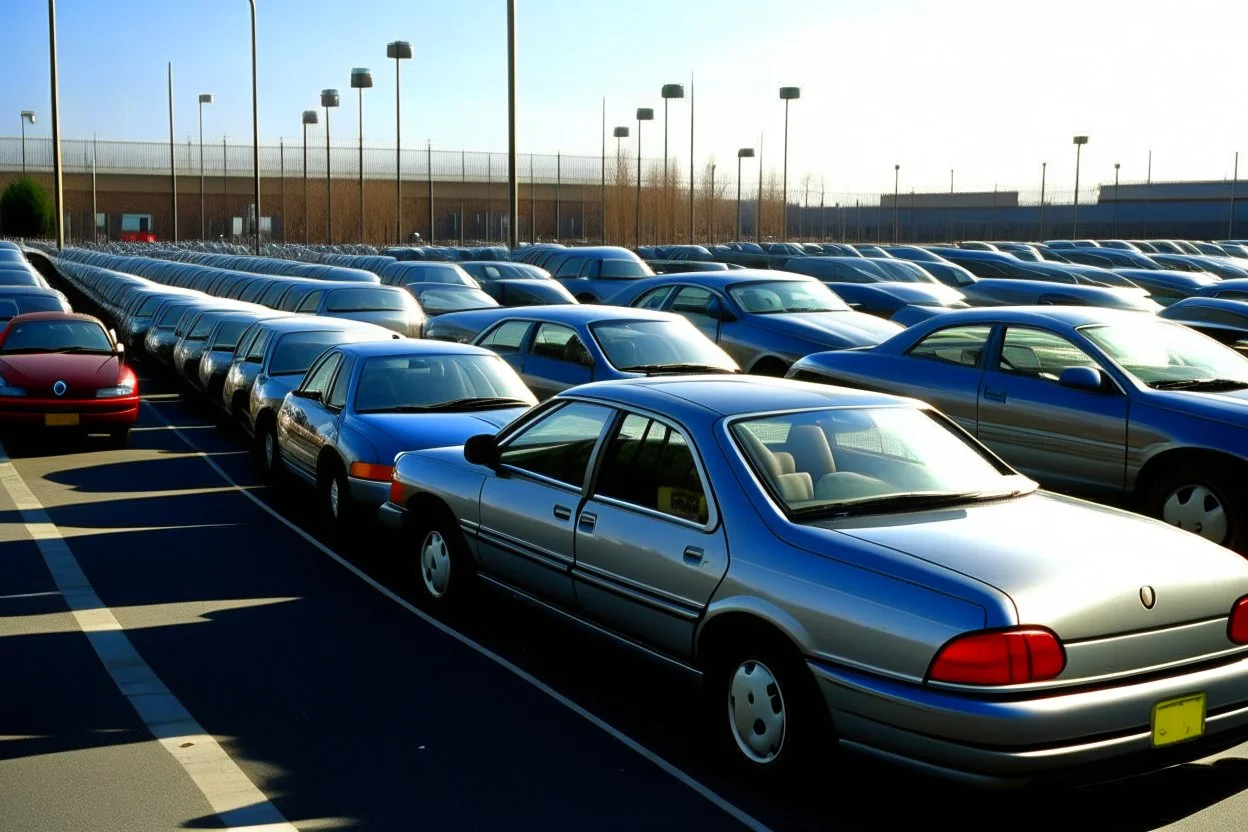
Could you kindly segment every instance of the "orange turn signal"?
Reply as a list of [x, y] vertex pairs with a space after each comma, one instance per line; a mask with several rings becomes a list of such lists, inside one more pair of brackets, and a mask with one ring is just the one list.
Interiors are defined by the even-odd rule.
[[358, 462], [353, 462], [350, 467], [350, 476], [354, 478], [375, 481], [391, 481], [394, 470], [392, 466], [387, 466]]

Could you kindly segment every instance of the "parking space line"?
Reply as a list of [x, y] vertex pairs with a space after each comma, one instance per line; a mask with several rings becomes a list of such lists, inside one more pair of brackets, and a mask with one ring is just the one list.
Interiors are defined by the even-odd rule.
[[144, 400], [144, 404], [150, 412], [232, 487], [266, 513], [375, 590], [434, 628], [480, 654], [547, 695], [566, 708], [587, 721], [671, 776], [754, 832], [772, 832], [768, 827], [679, 768], [502, 656], [440, 621], [404, 599], [325, 545], [256, 496], [250, 489], [240, 485], [206, 453], [178, 428], [168, 421], [151, 402]]
[[31, 538], [35, 542], [62, 598], [115, 684], [135, 710], [155, 739], [179, 764], [207, 800], [225, 828], [243, 832], [297, 832], [294, 827], [240, 769], [213, 737], [209, 736], [139, 654], [111, 610], [102, 603], [54, 522], [14, 467], [4, 447], [0, 443], [0, 485], [13, 501]]

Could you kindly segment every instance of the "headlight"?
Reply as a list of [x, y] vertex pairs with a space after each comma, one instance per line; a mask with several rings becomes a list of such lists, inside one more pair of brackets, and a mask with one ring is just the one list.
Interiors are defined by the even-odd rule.
[[0, 397], [22, 397], [28, 395], [25, 388], [10, 385], [2, 378], [0, 378]]
[[132, 395], [134, 391], [134, 386], [122, 384], [114, 387], [100, 388], [97, 392], [97, 398], [107, 398], [122, 397]]

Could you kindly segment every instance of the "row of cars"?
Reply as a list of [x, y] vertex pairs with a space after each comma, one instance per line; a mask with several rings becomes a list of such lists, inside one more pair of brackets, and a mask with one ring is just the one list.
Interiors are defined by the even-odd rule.
[[[1248, 562], [1228, 549], [1168, 524], [1038, 489], [1036, 479], [985, 444], [1009, 433], [1009, 419], [992, 424], [879, 389], [879, 380], [900, 373], [881, 365], [858, 378], [858, 389], [762, 376], [758, 362], [733, 356], [739, 341], [780, 337], [770, 324], [858, 314], [818, 279], [774, 271], [729, 270], [634, 278], [624, 306], [565, 304], [449, 313], [430, 319], [420, 339], [358, 321], [266, 308], [239, 333], [216, 405], [225, 416], [244, 387], [246, 412], [236, 412], [266, 471], [315, 484], [326, 518], [349, 519], [345, 507], [381, 504], [377, 515], [400, 535], [419, 593], [437, 607], [484, 583], [559, 613], [621, 643], [703, 674], [709, 717], [726, 755], [748, 769], [769, 772], [849, 749], [978, 783], [1118, 775], [1200, 757], [1248, 738]], [[1078, 453], [1090, 465], [1113, 468], [1114, 418], [1143, 409], [1174, 410], [1173, 402], [1137, 403], [1135, 386], [1196, 399], [1230, 392], [1243, 358], [1209, 339], [1149, 313], [1048, 306], [952, 310], [908, 328], [863, 314], [893, 332], [875, 347], [796, 355], [786, 373], [818, 372], [814, 362], [836, 355], [912, 362], [916, 378], [938, 391], [946, 374], [985, 376], [1018, 369], [1018, 382], [1091, 397], [1107, 411]], [[162, 267], [141, 278], [69, 252], [57, 268], [117, 326], [150, 298], [186, 303]], [[976, 387], [992, 402], [1030, 413], [1039, 398], [994, 377]], [[196, 317], [240, 315], [228, 297], [202, 294], [179, 317], [184, 342]], [[1071, 398], [1047, 417], [1056, 424], [1089, 407]], [[540, 382], [565, 365], [587, 371], [543, 388]], [[1036, 429], [1014, 424], [1015, 447], [1026, 448]], [[1117, 431], [1148, 437], [1157, 429], [1126, 422]], [[1182, 441], [1219, 443], [1211, 428]], [[697, 289], [723, 305], [701, 320], [709, 305]], [[1142, 376], [1159, 359], [1167, 374]], [[1071, 345], [1094, 361], [1073, 360]]]

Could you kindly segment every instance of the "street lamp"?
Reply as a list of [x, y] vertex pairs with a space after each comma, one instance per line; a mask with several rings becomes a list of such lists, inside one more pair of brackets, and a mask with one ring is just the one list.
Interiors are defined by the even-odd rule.
[[204, 184], [205, 180], [203, 146], [203, 108], [205, 104], [211, 105], [215, 103], [214, 95], [210, 93], [203, 93], [198, 95], [199, 123], [199, 157], [200, 179], [200, 203], [201, 225], [201, 240], [206, 239], [205, 189]]
[[893, 207], [892, 241], [895, 246], [898, 241], [898, 211], [899, 199], [898, 194], [899, 172], [899, 164], [894, 164], [895, 176], [894, 200]]
[[1077, 238], [1077, 213], [1079, 202], [1079, 189], [1081, 154], [1082, 146], [1086, 145], [1088, 141], [1088, 136], [1073, 136], [1073, 143], [1076, 147], [1076, 169], [1075, 190], [1072, 217], [1072, 239]]
[[637, 108], [636, 113], [636, 118], [638, 122], [637, 165], [636, 203], [635, 208], [636, 213], [635, 224], [635, 245], [640, 246], [641, 220], [641, 192], [642, 170], [642, 121], [654, 120], [654, 112], [652, 108]]
[[741, 241], [741, 209], [742, 159], [747, 158], [752, 158], [756, 155], [753, 147], [741, 148], [737, 151], [738, 165], [736, 210], [736, 241]]
[[387, 45], [387, 58], [395, 60], [396, 97], [396, 243], [401, 245], [403, 241], [401, 213], [402, 209], [401, 200], [401, 110], [400, 87], [400, 61], [413, 58], [413, 52], [411, 44], [406, 41], [395, 41]]
[[1044, 222], [1045, 200], [1045, 193], [1047, 173], [1047, 162], [1042, 162], [1042, 176], [1040, 196], [1039, 225], [1039, 231], [1038, 236], [1040, 240], [1044, 240]]
[[327, 197], [327, 227], [326, 244], [332, 244], [332, 198], [330, 136], [330, 109], [339, 106], [339, 93], [337, 89], [326, 89], [321, 92], [321, 104], [325, 111], [326, 133], [325, 137], [326, 145], [326, 175]]
[[684, 88], [682, 84], [664, 84], [661, 89], [661, 96], [664, 101], [664, 160], [663, 189], [665, 230], [670, 239], [673, 233], [669, 230], [672, 225], [670, 193], [668, 167], [668, 103], [670, 99], [684, 99]]
[[260, 192], [259, 140], [258, 119], [258, 70], [256, 4], [255, 0], [250, 0], [251, 40], [252, 66], [252, 109], [253, 131], [253, 179], [254, 205], [256, 226], [255, 231], [255, 255], [260, 256], [261, 207]]
[[788, 237], [787, 207], [787, 161], [789, 102], [800, 98], [800, 88], [795, 86], [780, 87], [779, 96], [785, 103], [785, 127], [784, 150], [782, 178], [782, 193], [784, 224], [784, 238]]
[[1114, 165], [1115, 175], [1114, 202], [1112, 216], [1112, 222], [1113, 236], [1117, 237], [1118, 232], [1117, 225], [1117, 212], [1119, 192], [1119, 173], [1120, 163], [1116, 162]]
[[[621, 163], [621, 147], [622, 139], [630, 136], [630, 128], [627, 126], [618, 126], [613, 129], [613, 135], [617, 140], [616, 174], [617, 182]], [[605, 220], [604, 222], [604, 236], [605, 234]]]
[[373, 81], [370, 70], [366, 68], [352, 68], [350, 76], [350, 86], [358, 90], [359, 106], [359, 173], [360, 243], [365, 242], [364, 182], [363, 141], [363, 90], [373, 86]]
[[310, 244], [308, 193], [308, 180], [307, 173], [308, 169], [307, 154], [307, 132], [308, 126], [317, 124], [319, 120], [317, 110], [305, 110], [302, 114], [303, 142], [303, 189], [305, 245]]
[[23, 110], [20, 115], [21, 123], [21, 145], [22, 173], [24, 177], [26, 173], [26, 156], [25, 133], [25, 127], [28, 121], [33, 126], [36, 122], [36, 112], [29, 110]]

